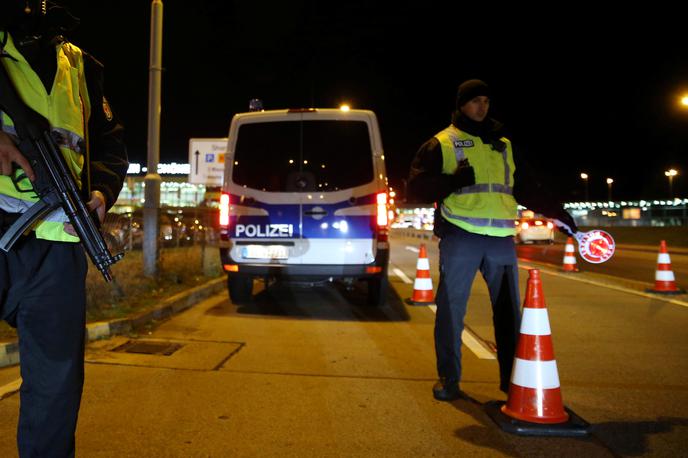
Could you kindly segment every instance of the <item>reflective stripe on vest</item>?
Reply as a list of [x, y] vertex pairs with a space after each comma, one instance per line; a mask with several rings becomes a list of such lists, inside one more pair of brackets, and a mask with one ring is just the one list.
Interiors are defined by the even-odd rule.
[[489, 184], [477, 184], [469, 186], [464, 187], [454, 192], [455, 195], [476, 193], [487, 192], [491, 192], [502, 193], [512, 195], [513, 193], [513, 188], [507, 185], [494, 183]]
[[[38, 76], [14, 45], [11, 35], [4, 37], [5, 32], [0, 32], [0, 43], [7, 38], [3, 51], [8, 57], [0, 59], [19, 94], [27, 105], [47, 119], [51, 127], [51, 135], [58, 145], [78, 185], [81, 186], [80, 177], [84, 162], [88, 152], [88, 142], [86, 134], [86, 127], [90, 112], [90, 103], [86, 86], [82, 53], [79, 48], [69, 43], [60, 43], [56, 46], [57, 68], [52, 88], [48, 92]], [[8, 212], [23, 212], [38, 199], [28, 179], [16, 180], [24, 173], [20, 169], [15, 175], [16, 187], [12, 177], [0, 175], [0, 208]], [[79, 239], [64, 232], [63, 223], [69, 219], [60, 208], [44, 217], [35, 228], [37, 238], [50, 240], [75, 242]], [[0, 111], [0, 128], [17, 141], [13, 120]]]
[[510, 141], [506, 138], [502, 138], [506, 145], [504, 152], [496, 151], [491, 145], [483, 143], [481, 139], [461, 131], [454, 126], [450, 126], [435, 136], [440, 143], [443, 157], [443, 174], [454, 174], [460, 160], [467, 159], [474, 170], [476, 183], [457, 190], [444, 199], [440, 208], [442, 216], [448, 221], [470, 232], [493, 236], [510, 236], [515, 234], [515, 221], [517, 214], [517, 204], [513, 197], [513, 175], [515, 168]]
[[472, 225], [482, 227], [489, 226], [497, 228], [505, 228], [514, 229], [515, 224], [513, 218], [505, 219], [500, 219], [480, 218], [470, 217], [452, 214], [444, 204], [442, 204], [442, 215], [448, 215], [452, 219], [457, 219]]
[[[85, 155], [85, 139], [73, 132], [59, 128], [51, 128], [51, 131], [53, 139], [60, 148], [67, 148], [81, 155]], [[16, 140], [18, 138], [15, 127], [12, 125], [2, 125], [1, 129]]]

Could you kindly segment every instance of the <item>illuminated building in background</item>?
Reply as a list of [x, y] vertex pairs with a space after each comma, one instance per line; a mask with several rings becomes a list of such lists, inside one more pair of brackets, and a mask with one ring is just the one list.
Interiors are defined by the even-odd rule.
[[[188, 175], [190, 171], [190, 164], [168, 163], [162, 163], [157, 166], [162, 179], [161, 188], [161, 206], [178, 207], [193, 207], [200, 206], [213, 207], [215, 203], [213, 197], [215, 193], [213, 188], [208, 188], [204, 185], [188, 183]], [[144, 178], [147, 168], [137, 163], [131, 163], [122, 189], [115, 205], [119, 207], [131, 207], [135, 208], [143, 206], [145, 185]]]

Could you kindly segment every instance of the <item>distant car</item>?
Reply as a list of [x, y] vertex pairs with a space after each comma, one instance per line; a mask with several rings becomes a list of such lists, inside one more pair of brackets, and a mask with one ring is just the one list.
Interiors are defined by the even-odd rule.
[[553, 243], [554, 237], [554, 224], [550, 221], [544, 218], [524, 218], [516, 221], [516, 243], [535, 243], [539, 242], [544, 243]]
[[412, 215], [405, 215], [397, 217], [397, 220], [392, 223], [392, 227], [395, 228], [408, 228], [413, 227], [414, 223], [414, 216]]
[[[143, 223], [144, 219], [141, 210], [136, 210], [134, 213], [128, 212], [119, 216], [116, 223], [104, 223], [105, 231], [111, 238], [115, 238], [119, 244], [121, 244], [129, 249], [138, 249], [142, 248], [144, 235]], [[159, 239], [162, 246], [176, 246], [185, 242], [181, 237], [180, 229], [173, 223], [172, 219], [174, 215], [161, 214], [159, 221]]]

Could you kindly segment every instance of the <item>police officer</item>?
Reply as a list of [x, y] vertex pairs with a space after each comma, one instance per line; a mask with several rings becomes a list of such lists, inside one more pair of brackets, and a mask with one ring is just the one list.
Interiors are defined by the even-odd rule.
[[435, 233], [440, 239], [440, 278], [436, 297], [437, 309], [434, 333], [439, 380], [432, 390], [437, 400], [450, 401], [463, 396], [458, 384], [461, 378], [461, 338], [468, 299], [475, 274], [479, 270], [487, 284], [493, 311], [493, 320], [500, 375], [500, 389], [507, 393], [520, 325], [520, 306], [516, 252], [513, 239], [517, 214], [517, 201], [532, 210], [566, 223], [573, 232], [577, 229], [574, 221], [550, 193], [545, 192], [526, 164], [515, 157], [510, 140], [504, 137], [502, 124], [488, 116], [490, 105], [490, 89], [482, 80], [464, 81], [459, 87], [451, 125], [423, 144], [412, 162], [407, 190], [410, 199], [421, 202], [436, 202]]
[[[17, 439], [20, 457], [66, 457], [75, 454], [75, 431], [83, 386], [85, 326], [85, 279], [87, 264], [83, 249], [65, 214], [61, 211], [50, 214], [18, 242], [9, 253], [0, 252], [0, 310], [3, 319], [18, 330], [22, 381]], [[4, 66], [20, 96], [27, 105], [47, 119], [64, 156], [87, 199], [89, 208], [97, 213], [102, 222], [106, 211], [115, 203], [128, 167], [122, 127], [113, 113], [103, 93], [102, 65], [60, 35], [78, 25], [78, 20], [55, 4], [48, 8], [45, 1], [25, 0], [3, 0], [0, 4], [0, 64]], [[0, 113], [0, 231], [7, 229], [37, 198], [32, 189], [33, 169], [16, 146], [19, 142], [13, 122], [6, 113]]]

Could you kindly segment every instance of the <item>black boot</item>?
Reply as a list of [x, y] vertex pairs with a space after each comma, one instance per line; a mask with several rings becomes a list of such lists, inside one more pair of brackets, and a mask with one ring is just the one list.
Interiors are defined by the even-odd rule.
[[458, 382], [457, 380], [441, 378], [433, 387], [433, 394], [435, 399], [442, 401], [452, 401], [466, 396], [464, 394], [459, 388]]

